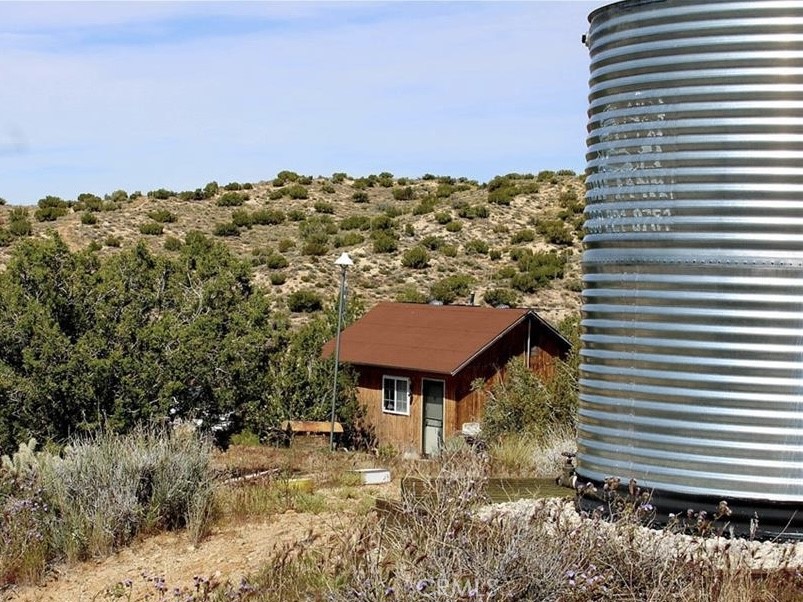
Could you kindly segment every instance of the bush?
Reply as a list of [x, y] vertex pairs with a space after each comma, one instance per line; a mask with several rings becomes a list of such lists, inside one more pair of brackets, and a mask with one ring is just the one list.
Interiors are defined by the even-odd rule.
[[222, 187], [227, 191], [239, 191], [243, 189], [242, 185], [238, 182], [231, 182]]
[[309, 196], [308, 190], [303, 186], [298, 184], [294, 184], [285, 188], [285, 193], [292, 199], [296, 200], [307, 199]]
[[451, 221], [444, 226], [448, 232], [456, 233], [462, 231], [463, 227], [462, 222], [456, 221]]
[[295, 172], [288, 170], [281, 170], [277, 175], [273, 182], [273, 186], [284, 186], [288, 182], [295, 182], [299, 180], [299, 175]]
[[277, 225], [283, 223], [286, 218], [285, 214], [281, 211], [277, 210], [261, 209], [254, 211], [251, 215], [251, 220], [254, 225]]
[[233, 207], [242, 206], [248, 198], [248, 194], [233, 191], [229, 191], [222, 194], [216, 201], [216, 205], [220, 207]]
[[419, 243], [424, 247], [430, 250], [437, 250], [441, 248], [444, 244], [444, 240], [436, 236], [430, 235], [423, 238]]
[[160, 223], [173, 223], [177, 221], [177, 216], [173, 213], [168, 210], [164, 209], [157, 209], [148, 213], [148, 217], [154, 221]]
[[146, 222], [148, 223], [141, 224], [139, 228], [140, 233], [144, 235], [161, 235], [163, 232], [163, 225], [159, 223], [153, 222]]
[[398, 243], [397, 239], [385, 231], [380, 230], [375, 232], [372, 234], [373, 242], [373, 250], [377, 253], [392, 253], [396, 251], [398, 247]]
[[362, 191], [358, 191], [352, 194], [352, 200], [356, 203], [365, 203], [369, 202], [369, 196], [367, 192]]
[[274, 272], [270, 274], [270, 281], [272, 285], [277, 286], [281, 286], [286, 282], [287, 278], [286, 274], [282, 272]]
[[353, 230], [357, 229], [364, 230], [369, 230], [371, 227], [371, 220], [369, 217], [361, 215], [351, 215], [341, 220], [339, 226], [340, 230]]
[[7, 203], [6, 199], [1, 197], [0, 198], [0, 206], [6, 205]]
[[456, 245], [450, 244], [446, 244], [441, 247], [440, 251], [443, 255], [447, 257], [452, 258], [456, 257], [458, 253], [458, 249]]
[[429, 301], [428, 297], [423, 293], [418, 290], [414, 285], [405, 285], [398, 293], [395, 300], [400, 303], [416, 303], [423, 304]]
[[271, 200], [278, 200], [283, 198], [284, 196], [284, 189], [280, 189], [272, 191], [271, 191], [268, 197]]
[[302, 222], [306, 220], [306, 215], [304, 211], [299, 209], [292, 209], [287, 213], [287, 217], [290, 221], [297, 222]]
[[322, 297], [317, 293], [310, 290], [299, 290], [290, 294], [287, 299], [287, 304], [290, 311], [294, 313], [311, 313], [322, 309]]
[[535, 232], [530, 229], [523, 229], [516, 232], [512, 235], [510, 240], [511, 244], [517, 244], [527, 242], [531, 242], [535, 240]]
[[469, 220], [477, 218], [487, 218], [490, 213], [488, 207], [485, 205], [479, 205], [475, 206], [468, 204], [462, 204], [457, 207], [458, 216]]
[[429, 267], [430, 256], [426, 249], [420, 245], [407, 250], [403, 255], [401, 262], [404, 267], [415, 269], [423, 269]]
[[415, 196], [413, 188], [410, 186], [405, 186], [407, 187], [395, 188], [392, 191], [393, 198], [398, 201], [406, 201], [413, 200]]
[[295, 247], [295, 243], [293, 240], [286, 238], [280, 240], [277, 244], [277, 248], [280, 253], [283, 253]]
[[346, 234], [340, 235], [335, 237], [334, 242], [334, 246], [337, 248], [353, 246], [361, 243], [365, 241], [365, 237], [358, 232], [347, 232]]
[[205, 199], [210, 199], [217, 195], [220, 189], [218, 184], [216, 181], [212, 181], [207, 183], [203, 189], [203, 195]]
[[438, 198], [449, 198], [455, 191], [455, 187], [451, 184], [443, 183], [439, 184], [435, 192], [435, 196]]
[[412, 210], [412, 214], [417, 216], [418, 215], [423, 215], [433, 212], [438, 200], [434, 197], [424, 197]]
[[81, 214], [81, 223], [84, 225], [93, 225], [97, 224], [97, 217], [92, 213], [87, 211]]
[[326, 214], [334, 214], [334, 205], [331, 203], [323, 201], [318, 201], [314, 203], [314, 209], [317, 213]]
[[496, 307], [501, 305], [505, 305], [511, 307], [517, 307], [519, 300], [519, 295], [513, 290], [505, 288], [488, 289], [484, 294], [483, 299], [485, 303], [491, 306]]
[[442, 279], [432, 284], [430, 291], [431, 298], [438, 300], [446, 304], [451, 304], [459, 298], [467, 298], [470, 291], [470, 287], [474, 284], [474, 279], [468, 275], [457, 274]]
[[539, 220], [536, 226], [539, 233], [547, 239], [550, 243], [563, 246], [570, 245], [573, 241], [573, 237], [571, 233], [560, 220]]
[[9, 222], [7, 228], [8, 232], [17, 237], [29, 236], [32, 232], [32, 225], [28, 218], [27, 210], [20, 207], [12, 209], [12, 210], [9, 216]]
[[108, 235], [104, 241], [104, 245], [110, 247], [117, 248], [121, 247], [122, 243], [122, 238], [118, 236]]
[[541, 252], [535, 253], [527, 252], [520, 254], [517, 262], [520, 273], [515, 275], [511, 278], [511, 287], [526, 293], [532, 292], [548, 284], [551, 280], [563, 277], [567, 258], [554, 252]]
[[34, 214], [35, 219], [40, 222], [49, 221], [54, 221], [58, 218], [67, 214], [69, 206], [67, 202], [58, 197], [48, 195], [38, 201], [38, 208]]
[[327, 243], [313, 240], [311, 241], [305, 242], [302, 248], [302, 254], [309, 256], [323, 256], [328, 252], [329, 248]]
[[542, 170], [537, 174], [536, 179], [537, 181], [542, 182], [548, 181], [551, 182], [555, 180], [556, 176], [555, 172], [551, 170]]
[[13, 241], [15, 237], [11, 233], [7, 228], [0, 227], [0, 247], [6, 247], [10, 245]]
[[235, 237], [240, 236], [240, 230], [238, 226], [233, 222], [225, 222], [216, 224], [213, 230], [213, 234], [216, 236], [225, 237]]
[[333, 183], [339, 184], [344, 182], [348, 177], [348, 175], [344, 172], [335, 172], [334, 174], [333, 172], [331, 179]]
[[169, 236], [164, 240], [163, 248], [168, 251], [180, 251], [183, 245], [182, 241], [178, 238], [173, 236]]
[[231, 217], [231, 221], [237, 226], [241, 228], [251, 228], [253, 224], [252, 214], [246, 210], [239, 209], [232, 212]]
[[485, 241], [478, 239], [474, 239], [469, 241], [465, 244], [465, 250], [467, 254], [473, 254], [486, 255], [489, 250], [489, 246]]
[[281, 269], [286, 268], [289, 264], [287, 259], [284, 255], [277, 253], [273, 253], [268, 255], [265, 261], [265, 265], [270, 269]]
[[488, 253], [488, 255], [489, 259], [493, 261], [497, 261], [501, 259], [502, 255], [501, 251], [497, 249], [490, 249]]
[[171, 190], [162, 188], [154, 190], [147, 192], [147, 197], [159, 200], [166, 200], [177, 195], [175, 192]]
[[336, 188], [331, 184], [327, 183], [323, 183], [320, 190], [326, 194], [333, 194], [336, 192]]
[[437, 223], [443, 225], [450, 223], [453, 219], [451, 213], [447, 212], [437, 212], [434, 217]]

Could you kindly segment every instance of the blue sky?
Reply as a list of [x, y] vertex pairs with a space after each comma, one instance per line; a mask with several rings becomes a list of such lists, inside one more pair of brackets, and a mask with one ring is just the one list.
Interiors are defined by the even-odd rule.
[[48, 194], [74, 199], [81, 191], [102, 194], [115, 190], [194, 189], [210, 181], [266, 181], [285, 168], [309, 175], [327, 175], [340, 170], [356, 176], [389, 171], [398, 176], [451, 175], [486, 181], [497, 174], [567, 168], [583, 171], [588, 55], [579, 38], [587, 27], [587, 14], [606, 1], [525, 2], [223, 2], [0, 2], [0, 196], [15, 204], [29, 204]]

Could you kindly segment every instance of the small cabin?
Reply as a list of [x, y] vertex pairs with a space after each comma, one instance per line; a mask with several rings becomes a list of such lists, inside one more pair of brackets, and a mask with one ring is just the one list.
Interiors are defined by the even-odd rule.
[[[482, 391], [472, 391], [472, 382], [479, 378], [487, 381], [503, 376], [504, 368], [511, 358], [519, 357], [540, 377], [549, 378], [554, 372], [557, 359], [564, 359], [572, 346], [558, 331], [530, 309], [498, 308], [451, 305], [432, 305], [384, 302], [374, 307], [360, 319], [342, 331], [340, 339], [340, 362], [352, 365], [358, 374], [357, 387], [358, 400], [364, 408], [366, 421], [373, 426], [379, 443], [392, 445], [402, 452], [426, 455], [436, 454], [443, 440], [461, 432], [464, 424], [481, 421], [485, 396]], [[335, 338], [322, 348], [326, 358], [334, 353]]]

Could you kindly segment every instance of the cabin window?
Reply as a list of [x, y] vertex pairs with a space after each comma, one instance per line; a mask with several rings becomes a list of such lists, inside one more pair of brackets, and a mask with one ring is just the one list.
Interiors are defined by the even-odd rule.
[[385, 376], [383, 378], [383, 411], [387, 413], [409, 415], [409, 410], [411, 393], [410, 382], [409, 378], [404, 378]]

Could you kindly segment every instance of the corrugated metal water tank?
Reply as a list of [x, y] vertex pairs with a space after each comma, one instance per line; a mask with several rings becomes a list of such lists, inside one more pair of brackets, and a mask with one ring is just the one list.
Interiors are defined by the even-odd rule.
[[784, 530], [794, 538], [803, 532], [803, 21], [803, 1], [628, 1], [609, 5], [591, 13], [587, 38], [591, 59], [587, 167], [587, 192], [580, 416], [577, 465], [579, 478], [600, 484], [606, 477], [635, 478], [641, 486], [655, 490], [655, 504], [664, 514], [692, 508], [710, 510], [723, 498], [736, 511], [733, 520], [743, 526], [758, 516], [759, 534], [770, 535]]

